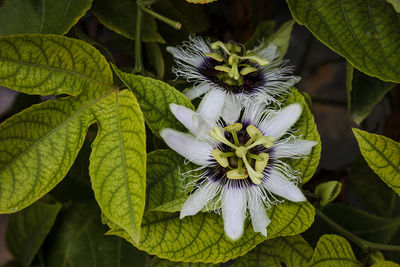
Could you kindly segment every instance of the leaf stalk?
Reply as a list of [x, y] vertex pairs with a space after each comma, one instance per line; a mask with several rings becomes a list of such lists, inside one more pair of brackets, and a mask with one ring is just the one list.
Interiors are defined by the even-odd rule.
[[158, 13], [153, 10], [142, 5], [141, 4], [140, 9], [143, 11], [149, 14], [159, 20], [165, 23], [178, 30], [181, 28], [181, 23], [177, 21], [172, 20]]

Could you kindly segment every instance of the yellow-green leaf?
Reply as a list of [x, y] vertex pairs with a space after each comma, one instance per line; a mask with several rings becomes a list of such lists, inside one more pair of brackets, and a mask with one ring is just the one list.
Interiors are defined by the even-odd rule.
[[291, 93], [287, 98], [285, 105], [297, 102], [301, 103], [303, 107], [303, 112], [301, 116], [294, 126], [294, 129], [298, 129], [295, 134], [300, 135], [302, 139], [315, 141], [319, 143], [315, 146], [314, 146], [310, 154], [306, 156], [306, 158], [295, 159], [285, 160], [288, 164], [292, 166], [294, 169], [299, 171], [300, 178], [302, 183], [309, 181], [314, 174], [319, 163], [321, 152], [321, 147], [320, 136], [318, 132], [317, 127], [314, 120], [314, 117], [303, 95], [294, 88]]
[[[31, 204], [53, 188], [66, 174], [72, 165], [83, 142], [88, 126], [94, 123], [98, 124], [98, 135], [93, 145], [90, 167], [90, 173], [96, 198], [104, 213], [117, 225], [127, 231], [133, 240], [138, 240], [145, 199], [145, 162], [146, 158], [144, 121], [138, 104], [133, 94], [129, 90], [119, 91], [112, 83], [112, 74], [109, 66], [104, 58], [95, 48], [80, 41], [55, 35], [19, 35], [0, 38], [0, 42], [19, 49], [1, 50], [2, 58], [17, 56], [18, 60], [0, 61], [5, 66], [14, 68], [9, 78], [0, 79], [0, 85], [6, 85], [14, 89], [21, 89], [20, 82], [29, 84], [31, 93], [58, 93], [62, 92], [80, 94], [76, 97], [72, 96], [42, 103], [29, 108], [5, 121], [0, 127], [0, 213], [10, 213], [15, 212]], [[28, 52], [22, 57], [18, 53], [34, 42], [36, 49], [43, 49], [54, 43], [57, 48], [61, 43], [64, 50], [48, 54]], [[42, 75], [47, 75], [44, 81]], [[77, 56], [70, 56], [76, 52]], [[62, 86], [59, 91], [58, 85]]]
[[151, 262], [150, 267], [215, 267], [220, 266], [220, 264], [216, 265], [208, 263], [204, 263], [198, 262], [199, 263], [183, 262], [175, 262], [169, 261], [165, 259], [161, 259], [155, 256]]
[[371, 265], [371, 267], [399, 267], [400, 265], [396, 263], [390, 261], [386, 261], [386, 260], [384, 261], [378, 262]]
[[313, 248], [299, 235], [294, 236], [282, 237], [265, 241], [257, 246], [257, 247], [245, 255], [236, 260], [232, 267], [254, 267], [252, 266], [263, 267], [278, 266], [297, 267], [308, 266], [308, 263], [313, 254]]
[[154, 133], [158, 134], [160, 130], [164, 128], [183, 129], [183, 127], [174, 117], [169, 108], [169, 104], [173, 103], [186, 106], [193, 109], [193, 106], [189, 99], [176, 89], [161, 81], [147, 77], [125, 73], [119, 70], [114, 65], [113, 68], [119, 77], [125, 84], [135, 95], [140, 105], [147, 123]]
[[394, 9], [392, 5], [385, 0], [364, 0], [360, 1], [350, 0], [287, 0], [291, 12], [296, 21], [300, 24], [304, 25], [322, 42], [336, 52], [343, 56], [356, 68], [369, 75], [385, 81], [400, 82], [400, 68], [398, 68], [400, 61], [400, 54], [397, 52], [400, 45], [400, 24], [399, 15]]
[[318, 242], [313, 256], [309, 266], [331, 267], [338, 266], [354, 267], [358, 267], [361, 265], [355, 257], [349, 242], [342, 237], [335, 235], [323, 235]]
[[[283, 204], [277, 205], [268, 210], [268, 214], [271, 219], [271, 223], [268, 227], [268, 237], [265, 237], [260, 234], [254, 233], [250, 221], [246, 222], [244, 235], [239, 240], [234, 242], [228, 239], [224, 233], [222, 217], [214, 213], [200, 213], [194, 216], [190, 216], [180, 220], [179, 213], [151, 212], [145, 212], [142, 225], [141, 234], [141, 238], [138, 248], [154, 255], [174, 261], [215, 263], [224, 262], [243, 255], [255, 247], [256, 245], [265, 240], [281, 236], [296, 235], [308, 229], [312, 223], [315, 215], [313, 206], [307, 202], [305, 203], [298, 203], [284, 202]], [[107, 223], [112, 229], [107, 233], [121, 236], [132, 242], [126, 232], [119, 228], [113, 223], [108, 221]]]
[[365, 131], [353, 128], [353, 132], [356, 138], [363, 156], [372, 170], [389, 186], [398, 194], [400, 195], [400, 144], [384, 136], [369, 133]]
[[146, 156], [144, 120], [138, 104], [132, 93], [127, 90], [125, 90], [120, 93], [111, 94], [93, 107], [93, 115], [96, 119], [98, 123], [99, 131], [98, 135], [92, 145], [93, 149], [90, 158], [90, 173], [92, 184], [96, 199], [105, 215], [114, 222], [127, 231], [137, 243], [139, 239], [140, 228], [145, 202], [144, 198], [145, 194]]
[[112, 73], [109, 65], [102, 55], [95, 50], [92, 46], [84, 42], [55, 35], [47, 35], [34, 34], [30, 35], [17, 35], [0, 37], [0, 85], [29, 94], [40, 94], [44, 95], [57, 94], [67, 94], [77, 96], [81, 91], [100, 90], [99, 86], [104, 86], [109, 87], [112, 83]]

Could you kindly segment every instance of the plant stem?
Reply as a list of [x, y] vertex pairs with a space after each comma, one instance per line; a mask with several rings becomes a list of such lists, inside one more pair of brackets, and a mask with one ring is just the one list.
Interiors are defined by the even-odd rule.
[[316, 212], [319, 217], [326, 223], [338, 232], [351, 241], [360, 247], [365, 251], [372, 250], [377, 250], [396, 251], [400, 251], [400, 246], [383, 244], [379, 243], [371, 242], [363, 239], [355, 235], [333, 221], [328, 217], [320, 210], [316, 208]]
[[164, 22], [165, 23], [178, 30], [181, 28], [181, 23], [170, 19], [164, 16], [159, 14], [151, 9], [148, 8], [143, 6], [140, 6], [140, 9], [158, 19], [159, 20]]
[[137, 4], [137, 15], [136, 20], [135, 39], [135, 64], [133, 72], [136, 73], [141, 73], [143, 70], [142, 53], [141, 40], [142, 20], [142, 14], [143, 16], [142, 10], [139, 4]]

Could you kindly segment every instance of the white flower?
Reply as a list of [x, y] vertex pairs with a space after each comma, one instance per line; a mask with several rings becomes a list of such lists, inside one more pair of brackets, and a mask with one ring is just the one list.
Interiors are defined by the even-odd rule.
[[215, 106], [218, 111], [222, 112], [228, 123], [233, 123], [230, 115], [236, 116], [243, 106], [251, 105], [255, 102], [274, 103], [279, 104], [278, 98], [283, 94], [287, 92], [299, 81], [299, 77], [290, 76], [291, 68], [285, 67], [279, 59], [276, 45], [272, 44], [267, 46], [263, 43], [251, 50], [246, 50], [242, 44], [216, 42], [212, 43], [206, 41], [199, 37], [194, 37], [183, 43], [182, 46], [166, 48], [173, 55], [178, 67], [172, 69], [176, 75], [194, 83], [194, 87], [186, 93], [187, 97], [192, 100], [206, 93], [213, 93], [212, 99], [216, 97], [220, 98], [218, 102], [219, 106]]
[[267, 236], [267, 227], [270, 222], [266, 212], [265, 208], [279, 201], [276, 195], [295, 202], [307, 201], [297, 185], [299, 173], [281, 160], [283, 158], [299, 158], [309, 154], [317, 142], [313, 141], [302, 140], [292, 134], [290, 129], [300, 116], [302, 112], [302, 106], [298, 103], [290, 105], [278, 111], [267, 110], [261, 105], [254, 105], [245, 109], [242, 116], [234, 118], [236, 122], [227, 126], [214, 110], [212, 106], [204, 106], [202, 102], [197, 112], [175, 104], [170, 104], [170, 109], [178, 120], [189, 130], [190, 134], [179, 132], [172, 129], [165, 129], [161, 130], [161, 136], [170, 147], [185, 158], [198, 165], [202, 173], [194, 183], [196, 188], [183, 205], [180, 215], [181, 219], [187, 216], [195, 215], [205, 207], [217, 212], [222, 211], [225, 232], [228, 237], [233, 240], [240, 238], [243, 233], [247, 209], [248, 208], [254, 231]]

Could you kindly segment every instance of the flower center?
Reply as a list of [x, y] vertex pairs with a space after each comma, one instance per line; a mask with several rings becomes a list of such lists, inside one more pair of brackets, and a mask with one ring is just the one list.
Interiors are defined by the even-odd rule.
[[224, 128], [225, 131], [231, 134], [233, 142], [229, 141], [225, 136], [222, 129], [216, 126], [210, 132], [210, 136], [214, 139], [230, 147], [231, 151], [227, 152], [224, 152], [217, 148], [211, 152], [212, 157], [217, 161], [220, 166], [231, 169], [227, 173], [227, 179], [245, 179], [249, 177], [254, 184], [261, 184], [261, 179], [264, 177], [262, 173], [268, 162], [269, 157], [268, 153], [262, 153], [254, 154], [249, 151], [257, 146], [261, 145], [268, 149], [273, 146], [274, 137], [268, 136], [263, 136], [259, 130], [252, 125], [247, 126], [246, 132], [250, 139], [249, 139], [244, 143], [240, 143], [237, 133], [242, 129], [243, 125], [239, 123], [235, 123]]
[[243, 76], [257, 71], [258, 69], [247, 63], [249, 62], [257, 64], [261, 66], [265, 66], [269, 64], [268, 59], [264, 58], [258, 57], [254, 51], [246, 50], [240, 46], [232, 43], [225, 43], [218, 41], [211, 44], [210, 46], [213, 51], [210, 53], [205, 53], [206, 56], [211, 58], [215, 60], [221, 64], [214, 66], [214, 69], [218, 71], [217, 77], [220, 81], [225, 83], [229, 85], [241, 86], [244, 82]]

